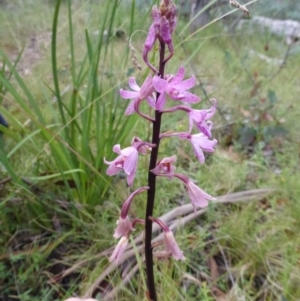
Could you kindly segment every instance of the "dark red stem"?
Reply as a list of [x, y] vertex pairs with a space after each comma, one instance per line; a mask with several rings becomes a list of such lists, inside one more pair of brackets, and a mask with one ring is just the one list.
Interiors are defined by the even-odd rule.
[[[155, 113], [155, 119], [153, 123], [152, 143], [157, 145], [152, 150], [150, 160], [148, 176], [148, 186], [150, 187], [147, 193], [147, 203], [145, 221], [145, 260], [146, 266], [147, 282], [149, 297], [151, 301], [157, 301], [153, 268], [153, 254], [151, 245], [152, 235], [152, 221], [148, 217], [153, 215], [153, 211], [155, 198], [156, 182], [156, 175], [149, 171], [156, 167], [158, 155], [160, 139], [160, 135], [161, 119], [162, 113], [156, 110]], [[162, 78], [164, 77], [165, 61], [164, 62], [165, 50], [165, 43], [160, 40], [160, 48], [159, 73], [158, 75]], [[159, 96], [159, 93], [156, 94], [156, 100]]]

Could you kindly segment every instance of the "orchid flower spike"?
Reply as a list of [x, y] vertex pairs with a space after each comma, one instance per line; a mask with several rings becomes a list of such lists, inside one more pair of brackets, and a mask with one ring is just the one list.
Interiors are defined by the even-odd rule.
[[153, 76], [153, 85], [156, 91], [160, 94], [157, 100], [156, 105], [156, 110], [163, 110], [166, 102], [166, 95], [168, 95], [171, 99], [176, 100], [182, 101], [188, 103], [196, 103], [200, 101], [199, 97], [191, 93], [186, 91], [191, 88], [195, 85], [196, 81], [195, 77], [193, 75], [190, 79], [183, 80], [185, 72], [184, 68], [185, 67], [181, 66], [175, 76], [170, 75], [163, 79], [158, 76]]
[[177, 12], [175, 4], [170, 0], [162, 0], [159, 7], [155, 6], [152, 7], [152, 16], [153, 22], [149, 29], [149, 30], [144, 46], [143, 54], [143, 58], [145, 62], [150, 69], [156, 73], [158, 73], [155, 67], [152, 66], [148, 60], [148, 53], [152, 50], [155, 43], [157, 39], [159, 39], [164, 42], [167, 46], [170, 53], [169, 57], [165, 59], [165, 62], [171, 58], [174, 52], [172, 37], [172, 33], [176, 26], [177, 20], [176, 16]]
[[174, 155], [173, 156], [164, 158], [165, 159], [160, 160], [155, 168], [151, 170], [150, 171], [156, 175], [161, 176], [166, 176], [170, 178], [170, 179], [174, 176], [174, 172], [176, 168], [176, 167], [172, 164], [176, 162], [178, 156]]
[[131, 91], [120, 89], [120, 96], [125, 99], [131, 99], [131, 101], [128, 106], [125, 112], [125, 116], [130, 115], [136, 112], [135, 105], [141, 101], [145, 99], [146, 99], [148, 103], [151, 107], [155, 108], [155, 98], [153, 94], [154, 90], [152, 82], [152, 75], [149, 75], [144, 82], [141, 87], [138, 86], [134, 77], [130, 77], [128, 82], [130, 87], [133, 91]]
[[202, 208], [204, 208], [208, 206], [208, 201], [211, 200], [215, 200], [217, 199], [213, 197], [205, 192], [196, 185], [187, 177], [181, 174], [175, 174], [174, 176], [181, 180], [184, 184], [185, 186], [191, 202], [193, 206], [195, 212], [197, 207]]
[[167, 252], [173, 256], [175, 260], [185, 260], [185, 258], [182, 251], [180, 249], [174, 237], [173, 233], [166, 224], [162, 221], [158, 219], [151, 217], [149, 217], [149, 219], [158, 224], [162, 229], [164, 233], [164, 240], [166, 251]]
[[114, 233], [114, 238], [119, 238], [123, 236], [128, 236], [134, 229], [133, 225], [128, 216], [129, 211], [132, 201], [136, 195], [144, 191], [150, 189], [148, 188], [150, 187], [146, 186], [138, 189], [133, 192], [127, 199], [123, 204], [122, 207], [120, 216], [117, 222], [117, 226]]

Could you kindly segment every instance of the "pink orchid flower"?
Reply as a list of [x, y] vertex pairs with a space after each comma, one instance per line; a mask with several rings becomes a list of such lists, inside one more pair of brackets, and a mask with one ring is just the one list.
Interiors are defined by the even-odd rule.
[[122, 151], [119, 144], [118, 144], [113, 147], [113, 151], [119, 155], [116, 159], [112, 161], [107, 161], [104, 157], [104, 162], [109, 165], [109, 166], [106, 172], [107, 175], [112, 176], [117, 174], [123, 169], [127, 176], [127, 182], [129, 186], [132, 186], [136, 172], [137, 168], [138, 160], [138, 151], [136, 147], [130, 147], [124, 148]]
[[166, 95], [168, 95], [171, 99], [185, 102], [190, 103], [196, 103], [200, 101], [199, 97], [191, 93], [186, 91], [194, 86], [196, 81], [193, 75], [190, 79], [183, 80], [185, 72], [184, 68], [182, 65], [175, 76], [168, 75], [165, 80], [158, 76], [154, 76], [153, 81], [153, 85], [156, 91], [160, 93], [160, 95], [156, 103], [156, 110], [163, 110], [166, 102]]
[[132, 100], [129, 104], [125, 112], [125, 115], [130, 115], [136, 112], [135, 108], [137, 103], [142, 100], [146, 99], [148, 103], [151, 107], [155, 108], [155, 99], [152, 94], [153, 94], [154, 90], [152, 82], [152, 75], [149, 75], [144, 82], [141, 87], [138, 86], [134, 77], [130, 77], [128, 82], [130, 87], [133, 91], [131, 91], [120, 89], [119, 93], [120, 93], [121, 97], [125, 99], [130, 99]]
[[196, 185], [188, 178], [185, 176], [181, 174], [175, 174], [174, 176], [183, 181], [184, 185], [185, 185], [191, 202], [194, 208], [195, 211], [197, 207], [202, 208], [204, 208], [208, 206], [208, 201], [211, 200], [215, 200], [217, 199], [213, 197], [205, 192]]
[[215, 200], [217, 199], [213, 197], [205, 192], [196, 185], [191, 181], [188, 181], [188, 183], [186, 183], [186, 186], [189, 197], [194, 208], [195, 209], [196, 207], [203, 208], [207, 207], [208, 205], [208, 201], [211, 200]]
[[167, 176], [171, 178], [174, 176], [174, 172], [176, 168], [173, 163], [175, 163], [177, 159], [177, 157], [178, 156], [174, 155], [170, 157], [167, 157], [158, 162], [157, 166], [153, 169], [150, 171], [156, 175], [160, 175]]
[[182, 251], [180, 249], [175, 239], [172, 231], [170, 230], [168, 231], [164, 231], [164, 240], [166, 251], [171, 254], [174, 258], [176, 260], [185, 260], [185, 258]]
[[175, 260], [185, 260], [185, 258], [182, 251], [180, 249], [174, 237], [173, 233], [169, 228], [162, 220], [151, 217], [148, 218], [160, 226], [164, 233], [164, 242], [165, 244], [166, 252], [172, 255]]
[[[119, 143], [113, 147], [113, 151], [120, 155], [116, 159], [112, 161], [107, 161], [104, 157], [104, 162], [109, 166], [106, 172], [107, 175], [112, 176], [117, 174], [123, 169], [127, 176], [127, 182], [129, 186], [132, 186], [135, 176], [137, 168], [138, 160], [139, 149], [145, 146], [151, 147], [155, 147], [157, 145], [142, 141], [133, 141], [132, 146], [125, 148], [121, 150]], [[141, 154], [145, 151], [140, 151]]]
[[182, 110], [187, 112], [189, 116], [189, 129], [188, 134], [190, 134], [192, 130], [194, 124], [201, 132], [210, 138], [211, 137], [211, 133], [212, 123], [207, 119], [209, 119], [215, 114], [217, 101], [214, 99], [212, 99], [213, 105], [210, 109], [202, 110], [195, 110], [187, 106], [181, 105], [170, 108], [162, 111], [162, 113], [165, 113], [174, 112], [178, 110]]
[[[195, 134], [193, 135], [185, 132], [181, 132], [179, 133], [164, 133], [160, 135], [160, 138], [170, 137], [173, 136], [177, 136], [183, 139], [186, 139], [190, 141], [193, 147], [194, 151], [195, 154], [201, 164], [205, 163], [205, 159], [204, 152], [208, 152], [210, 153], [214, 152], [214, 148], [217, 143], [217, 139], [209, 140], [208, 136], [204, 135], [203, 133]], [[213, 123], [209, 123], [209, 127], [211, 128]]]
[[[186, 139], [190, 141], [193, 147], [194, 151], [195, 154], [200, 163], [203, 164], [205, 161], [204, 151], [210, 153], [214, 152], [214, 148], [217, 144], [217, 140], [216, 139], [210, 140], [209, 139], [205, 134], [201, 133], [193, 135], [184, 133], [180, 133], [177, 135], [183, 139]], [[209, 126], [213, 125], [212, 124], [211, 122]]]
[[130, 206], [135, 196], [140, 193], [144, 191], [150, 189], [148, 188], [150, 187], [146, 186], [138, 189], [133, 192], [127, 199], [123, 204], [122, 207], [120, 216], [117, 222], [117, 226], [114, 233], [114, 238], [119, 238], [123, 236], [129, 236], [130, 234], [134, 229], [133, 225], [128, 216]]

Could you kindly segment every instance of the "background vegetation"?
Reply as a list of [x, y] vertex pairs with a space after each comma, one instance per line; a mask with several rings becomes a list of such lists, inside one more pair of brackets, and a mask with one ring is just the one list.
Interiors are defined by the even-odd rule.
[[[147, 70], [138, 71], [132, 65], [127, 41], [131, 36], [140, 64], [142, 47], [150, 21], [150, 6], [132, 1], [70, 1], [13, 0], [2, 4], [0, 16], [0, 68], [0, 109], [11, 126], [0, 129], [4, 134], [0, 139], [0, 300], [62, 300], [72, 295], [83, 295], [108, 264], [107, 256], [100, 256], [100, 252], [116, 244], [112, 236], [120, 205], [130, 193], [121, 175], [116, 181], [106, 177], [103, 157], [113, 159], [112, 146], [117, 143], [127, 146], [135, 135], [147, 140], [150, 134], [149, 124], [133, 116], [129, 118], [123, 116], [127, 103], [119, 97], [118, 89], [127, 86], [127, 76], [136, 76], [139, 83], [147, 76]], [[162, 141], [162, 153], [169, 154], [176, 153], [179, 159], [178, 169], [188, 174], [205, 190], [216, 196], [262, 188], [273, 189], [268, 195], [242, 203], [211, 205], [206, 213], [178, 231], [176, 237], [187, 258], [186, 262], [158, 262], [156, 266], [159, 300], [300, 300], [300, 217], [299, 122], [300, 112], [297, 106], [300, 90], [299, 66], [300, 52], [299, 44], [285, 45], [285, 39], [253, 27], [234, 31], [229, 30], [230, 20], [220, 20], [191, 36], [187, 20], [179, 14], [179, 22], [175, 37], [176, 53], [167, 71], [172, 74], [181, 63], [185, 66], [188, 74], [195, 74], [198, 84], [194, 91], [203, 97], [199, 108], [210, 106], [208, 100], [213, 97], [218, 100], [218, 112], [214, 118], [215, 129], [213, 134], [219, 142], [216, 152], [208, 158], [209, 165], [199, 166], [190, 147], [175, 139]], [[156, 214], [160, 215], [187, 201], [182, 187], [175, 182], [161, 181], [158, 186]], [[249, 7], [252, 15], [264, 15], [276, 18], [296, 18], [297, 1], [259, 1]], [[114, 300], [146, 300], [143, 271], [141, 267], [131, 281], [119, 291]], [[163, 130], [184, 130], [187, 125], [183, 115], [167, 115], [163, 121]], [[93, 295], [101, 300], [101, 290], [113, 288], [123, 276], [116, 270]], [[145, 168], [149, 162], [146, 157], [141, 160], [136, 187], [146, 184]], [[133, 205], [131, 215], [143, 216], [144, 204], [142, 198]], [[65, 277], [59, 276], [69, 268], [73, 271]], [[241, 12], [235, 12], [230, 16], [237, 16]], [[228, 4], [224, 9], [230, 11]]]

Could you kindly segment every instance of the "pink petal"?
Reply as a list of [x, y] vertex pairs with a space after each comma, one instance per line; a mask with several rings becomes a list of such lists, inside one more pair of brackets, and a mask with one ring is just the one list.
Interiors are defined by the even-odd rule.
[[182, 259], [180, 260], [185, 260], [185, 258], [176, 241], [172, 232], [173, 231], [167, 231], [165, 232], [164, 233], [164, 239], [166, 250], [167, 252], [171, 253], [175, 260], [177, 260]]
[[202, 165], [205, 161], [205, 157], [204, 154], [202, 150], [199, 146], [193, 144], [194, 152], [197, 158]]
[[[124, 172], [129, 176], [136, 167], [138, 159], [138, 152], [135, 148], [131, 147], [130, 148], [132, 149], [130, 154], [128, 155], [127, 156], [124, 162]], [[123, 152], [125, 149], [121, 152], [123, 153]]]
[[184, 92], [181, 93], [184, 94], [184, 98], [179, 99], [179, 100], [189, 103], [196, 103], [200, 101], [201, 100], [200, 97], [196, 96], [196, 95], [189, 92], [184, 91]]
[[127, 147], [121, 150], [121, 154], [127, 157], [128, 156], [134, 152], [135, 151], [137, 151], [135, 147], [130, 146], [128, 147]]
[[118, 154], [120, 155], [122, 153], [121, 150], [120, 144], [117, 144], [113, 146], [113, 151]]
[[175, 83], [174, 85], [172, 80], [172, 83], [175, 88], [176, 86], [176, 89], [180, 91], [184, 91], [189, 89], [193, 87], [195, 85], [196, 81], [195, 77], [193, 76], [190, 78], [180, 82], [175, 85]]
[[114, 162], [111, 164], [110, 164], [106, 172], [107, 175], [109, 176], [113, 176], [119, 173], [122, 169], [121, 167], [116, 166]]
[[215, 114], [217, 102], [215, 99], [211, 99], [211, 101], [215, 102], [214, 103], [212, 107], [210, 109], [206, 110], [207, 114], [206, 119], [209, 119]]
[[152, 24], [149, 29], [148, 34], [146, 40], [144, 44], [144, 49], [146, 50], [147, 54], [153, 47], [157, 37], [156, 36], [156, 29], [154, 25], [155, 24]]
[[127, 177], [127, 184], [131, 187], [133, 183], [135, 176], [137, 168], [137, 160], [135, 165], [136, 166], [134, 166], [132, 171]]
[[171, 34], [173, 32], [176, 26], [177, 22], [177, 10], [175, 4], [172, 4], [171, 8], [169, 10], [169, 15], [168, 19], [169, 21]]
[[208, 200], [215, 200], [215, 198], [205, 192], [196, 185], [191, 181], [189, 181], [187, 185], [187, 188], [190, 199], [193, 206], [196, 207], [204, 208], [208, 206]]
[[191, 119], [193, 119], [195, 123], [200, 123], [206, 119], [207, 114], [206, 110], [192, 110], [189, 114]]
[[147, 97], [147, 101], [149, 105], [153, 108], [156, 108], [156, 99], [152, 97], [148, 96], [150, 97]]
[[114, 233], [114, 238], [119, 238], [123, 236], [127, 236], [130, 232], [134, 230], [134, 229], [132, 226], [132, 224], [128, 216], [125, 217], [127, 218], [122, 218], [121, 216], [117, 222], [117, 226]]
[[210, 152], [214, 152], [214, 148], [217, 143], [217, 140], [215, 139], [211, 140], [210, 141], [208, 137], [201, 133], [199, 134], [193, 135], [189, 138], [191, 142], [194, 149], [195, 154], [202, 165], [203, 162], [204, 164], [205, 158], [203, 152], [203, 151]]
[[121, 258], [123, 254], [127, 247], [128, 243], [128, 238], [123, 236], [119, 241], [116, 247], [109, 260], [111, 262], [115, 262], [117, 264]]
[[174, 76], [172, 80], [171, 81], [172, 84], [176, 84], [180, 83], [183, 79], [185, 74], [185, 70], [183, 66], [180, 66], [180, 67], [177, 72]]
[[169, 84], [166, 88], [165, 93], [166, 91], [166, 95], [167, 93], [171, 99], [175, 100], [179, 100], [184, 99], [185, 95], [178, 90], [177, 91], [176, 87], [171, 84]]
[[177, 157], [178, 156], [174, 155], [170, 157], [167, 157], [161, 160], [154, 169], [151, 170], [151, 172], [157, 175], [159, 174], [163, 174], [171, 178], [174, 176], [175, 167], [173, 163], [175, 163], [177, 159]]
[[139, 96], [139, 92], [130, 91], [121, 89], [120, 90], [119, 92], [121, 97], [125, 99], [130, 99], [137, 98]]
[[166, 96], [165, 92], [162, 92], [157, 100], [156, 105], [156, 110], [163, 110], [164, 107], [166, 102]]
[[196, 126], [196, 127], [205, 134], [205, 135], [210, 137], [210, 133], [209, 135], [207, 134], [211, 132], [209, 130], [208, 132], [208, 127], [206, 124], [205, 119], [206, 121], [207, 111], [205, 110], [192, 110], [189, 114], [189, 123], [190, 129], [189, 127], [189, 132], [191, 132], [193, 124], [194, 122]]
[[204, 151], [209, 152], [214, 152], [214, 147], [215, 147], [217, 143], [217, 139], [209, 140], [209, 138], [201, 133], [199, 134], [193, 135], [191, 139], [191, 142], [196, 145], [199, 145]]
[[194, 121], [190, 116], [189, 121], [189, 129], [188, 133], [190, 134], [192, 130], [194, 122]]
[[145, 80], [141, 88], [139, 97], [140, 99], [144, 99], [148, 97], [154, 92], [154, 88], [152, 82], [152, 75], [150, 74]]
[[196, 123], [197, 128], [205, 135], [210, 138], [211, 138], [211, 133], [210, 126], [204, 121], [200, 123]]
[[161, 168], [158, 164], [154, 169], [150, 170], [150, 171], [156, 175], [159, 175], [161, 172]]
[[164, 15], [161, 19], [160, 23], [161, 35], [161, 36], [163, 40], [166, 44], [169, 44], [172, 40], [170, 29], [170, 26], [168, 21]]
[[164, 92], [168, 85], [168, 83], [163, 79], [158, 76], [154, 76], [153, 81], [152, 79], [153, 85], [154, 87], [157, 92], [162, 93]]
[[[148, 153], [151, 149], [149, 146], [145, 145], [138, 147], [138, 152], [139, 154], [143, 154], [144, 155]], [[139, 142], [143, 141], [138, 137], [134, 137], [131, 142], [131, 146], [135, 147], [136, 149], [136, 147], [139, 143]]]
[[130, 156], [133, 152], [137, 152], [136, 148], [131, 146], [127, 147], [121, 150], [121, 154], [126, 157]]
[[153, 21], [153, 22], [157, 27], [159, 24], [159, 20], [160, 22], [161, 16], [160, 9], [156, 6], [154, 5], [152, 8], [151, 13]]
[[135, 78], [134, 77], [130, 77], [128, 83], [130, 88], [135, 91], [138, 92], [140, 91], [140, 88], [136, 82]]
[[167, 44], [168, 48], [170, 53], [173, 54], [174, 53], [174, 49], [173, 45], [172, 40], [168, 43]]
[[135, 113], [135, 107], [134, 109], [135, 100], [134, 100], [130, 102], [126, 109], [124, 113], [125, 116], [128, 116], [134, 113]]

